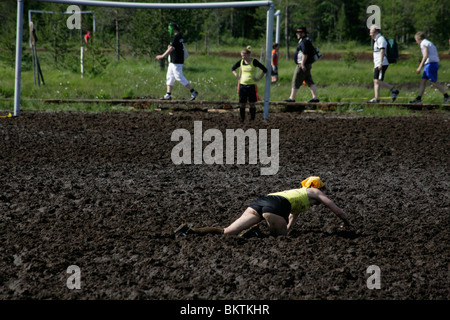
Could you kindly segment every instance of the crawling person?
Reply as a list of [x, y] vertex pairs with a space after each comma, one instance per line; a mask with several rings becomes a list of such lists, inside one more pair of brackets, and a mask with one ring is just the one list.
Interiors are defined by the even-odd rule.
[[246, 236], [250, 234], [257, 235], [258, 224], [265, 219], [271, 236], [286, 236], [292, 229], [299, 217], [299, 214], [308, 210], [311, 206], [322, 204], [329, 208], [331, 211], [343, 221], [341, 228], [352, 226], [343, 210], [339, 208], [336, 204], [325, 195], [325, 188], [324, 184], [319, 177], [312, 176], [306, 179], [301, 182], [302, 187], [294, 189], [273, 193], [260, 197], [250, 204], [249, 206], [239, 218], [226, 228], [211, 227], [195, 228], [191, 228], [186, 224], [182, 224], [174, 233], [178, 235], [197, 234], [201, 235], [208, 234], [221, 234]]

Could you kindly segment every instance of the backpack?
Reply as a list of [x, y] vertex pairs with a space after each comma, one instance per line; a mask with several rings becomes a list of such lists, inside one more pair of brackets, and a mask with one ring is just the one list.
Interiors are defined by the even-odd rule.
[[314, 47], [313, 52], [313, 56], [314, 62], [318, 61], [323, 55], [322, 54], [319, 50], [318, 48]]
[[398, 58], [399, 58], [398, 45], [395, 39], [388, 39], [387, 41], [386, 56], [389, 63], [396, 63]]
[[[319, 49], [313, 46], [311, 41], [312, 49], [312, 62], [310, 63], [313, 63], [319, 60], [323, 55], [319, 50]], [[298, 56], [296, 60], [294, 57], [294, 63], [299, 64], [299, 60]], [[304, 54], [299, 51], [299, 53], [301, 53], [300, 57]], [[300, 42], [304, 39], [300, 39], [299, 43], [300, 45]], [[309, 61], [309, 58], [308, 59]]]
[[189, 54], [186, 47], [185, 46], [184, 41], [183, 44], [184, 57], [184, 61], [188, 59], [189, 58]]

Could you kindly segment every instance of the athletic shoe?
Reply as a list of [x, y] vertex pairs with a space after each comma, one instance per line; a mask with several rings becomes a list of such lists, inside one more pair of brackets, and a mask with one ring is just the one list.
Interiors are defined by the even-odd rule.
[[379, 100], [378, 100], [375, 98], [372, 99], [367, 102], [370, 103], [378, 103], [381, 101]]
[[443, 104], [449, 104], [450, 102], [450, 96], [446, 97], [444, 97], [443, 102]]
[[422, 101], [419, 99], [416, 98], [408, 103], [412, 104], [422, 104]]
[[319, 99], [312, 99], [307, 102], [309, 103], [318, 103], [319, 101]]
[[287, 98], [289, 99], [284, 99], [285, 102], [295, 102], [295, 100], [293, 99]]
[[172, 98], [170, 94], [166, 94], [159, 100], [172, 100]]
[[246, 230], [245, 230], [239, 234], [239, 237], [245, 238], [260, 237], [262, 235], [259, 229], [259, 225], [257, 224], [255, 224], [255, 225]]
[[191, 101], [195, 100], [198, 94], [198, 92], [194, 90], [191, 94], [191, 100], [190, 98]]
[[180, 225], [175, 231], [175, 235], [182, 236], [186, 236], [190, 233], [191, 229], [185, 222], [184, 224]]
[[394, 90], [396, 91], [392, 92], [392, 102], [395, 102], [396, 99], [399, 94], [399, 90]]

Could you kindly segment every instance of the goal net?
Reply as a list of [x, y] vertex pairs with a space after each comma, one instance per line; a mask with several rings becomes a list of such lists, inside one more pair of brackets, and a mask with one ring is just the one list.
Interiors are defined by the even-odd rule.
[[[36, 19], [35, 27], [44, 29], [44, 24], [50, 37], [54, 37], [52, 50], [57, 51], [58, 45], [67, 50], [65, 54], [70, 55], [70, 47], [57, 42], [66, 41], [77, 41], [86, 47], [81, 51], [81, 55], [91, 55], [97, 66], [101, 67], [102, 52], [96, 51], [96, 45], [100, 42], [114, 53], [116, 60], [127, 59], [123, 52], [151, 56], [155, 55], [155, 48], [159, 48], [160, 53], [164, 52], [168, 43], [166, 34], [164, 45], [156, 35], [163, 33], [161, 29], [167, 34], [167, 24], [173, 20], [181, 21], [181, 29], [190, 31], [183, 35], [188, 42], [190, 50], [208, 52], [210, 43], [220, 44], [225, 39], [221, 39], [212, 31], [230, 16], [237, 20], [241, 18], [235, 13], [250, 8], [267, 8], [265, 19], [265, 39], [264, 48], [260, 47], [253, 48], [253, 56], [261, 61], [267, 68], [264, 86], [264, 118], [268, 118], [269, 112], [271, 77], [271, 58], [274, 27], [274, 5], [272, 1], [244, 1], [197, 3], [153, 3], [114, 1], [68, 0], [31, 0], [37, 2], [47, 2], [61, 6], [67, 9], [63, 18], [66, 23], [64, 34], [61, 41], [56, 38], [56, 32], [52, 33], [48, 21]], [[17, 0], [16, 59], [14, 101], [14, 115], [18, 116], [20, 112], [20, 106], [22, 71], [22, 44], [24, 36], [24, 0]], [[92, 26], [92, 18], [81, 17], [81, 11], [87, 9], [97, 11], [95, 15], [97, 30], [95, 40], [90, 43], [84, 37], [87, 33], [88, 26]], [[107, 25], [110, 30], [102, 30], [100, 10], [104, 13], [103, 19], [110, 19], [114, 22]], [[124, 41], [119, 37], [123, 34], [127, 35], [126, 48], [121, 46]], [[77, 58], [60, 60], [67, 62], [80, 59], [80, 54], [76, 53]], [[123, 21], [132, 16], [134, 24], [127, 24]], [[240, 37], [230, 33], [229, 40]], [[205, 11], [214, 12], [205, 19]], [[245, 37], [247, 32], [243, 29], [238, 31]], [[233, 23], [233, 18], [227, 20], [227, 23]], [[254, 27], [261, 29], [261, 24]], [[248, 31], [255, 28], [248, 26]], [[235, 44], [244, 47], [240, 42]], [[235, 10], [232, 16], [230, 10]], [[196, 21], [202, 21], [200, 26]], [[150, 16], [149, 12], [155, 13]]]

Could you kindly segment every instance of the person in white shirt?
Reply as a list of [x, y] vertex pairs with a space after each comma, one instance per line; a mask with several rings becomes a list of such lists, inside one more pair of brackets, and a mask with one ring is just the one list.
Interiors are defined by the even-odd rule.
[[372, 26], [370, 29], [370, 36], [374, 41], [373, 48], [374, 70], [374, 98], [369, 101], [369, 103], [380, 103], [380, 88], [381, 86], [390, 90], [392, 94], [392, 102], [395, 101], [399, 93], [400, 92], [391, 85], [384, 81], [385, 74], [388, 67], [389, 63], [387, 59], [386, 52], [387, 43], [386, 39], [382, 36], [380, 28], [376, 26]]
[[444, 96], [443, 104], [445, 104], [450, 102], [449, 96], [446, 92], [444, 87], [437, 82], [438, 77], [439, 61], [440, 61], [437, 50], [434, 44], [425, 38], [425, 34], [422, 32], [418, 32], [415, 36], [415, 40], [420, 47], [423, 57], [420, 63], [418, 68], [415, 70], [418, 75], [423, 67], [424, 69], [420, 84], [419, 95], [413, 100], [409, 103], [416, 104], [421, 104], [422, 100], [421, 99], [425, 91], [426, 85], [428, 80], [430, 80], [432, 86], [438, 89]]

